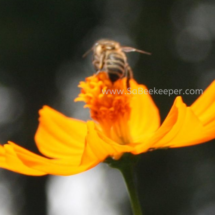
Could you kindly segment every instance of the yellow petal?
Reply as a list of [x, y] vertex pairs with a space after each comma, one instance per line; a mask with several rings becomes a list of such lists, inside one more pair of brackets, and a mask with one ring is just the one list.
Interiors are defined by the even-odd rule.
[[159, 111], [148, 92], [146, 86], [137, 84], [134, 80], [131, 80], [131, 89], [133, 93], [132, 94], [132, 98], [130, 106], [131, 106], [131, 113], [130, 120], [129, 124], [130, 124], [131, 135], [133, 139], [133, 142], [145, 141], [145, 139], [151, 137], [158, 128], [160, 124], [160, 118]]
[[73, 158], [73, 165], [77, 165], [80, 164], [81, 159], [84, 149], [85, 143], [85, 139], [87, 132], [87, 127], [85, 122], [67, 117], [53, 109], [47, 106], [39, 111], [40, 115], [39, 121], [40, 121], [38, 129], [35, 136], [35, 140], [37, 145], [40, 152], [49, 157], [56, 158]]
[[[116, 155], [120, 156], [123, 152], [127, 152], [133, 148], [126, 146], [122, 146], [114, 142], [105, 136], [103, 133], [101, 134], [102, 138], [99, 137], [99, 134], [95, 128], [94, 122], [88, 122], [88, 133], [86, 138], [86, 142], [84, 145], [84, 152], [80, 156], [80, 160], [81, 160], [80, 164], [75, 164], [72, 157], [65, 157], [58, 159], [52, 159], [46, 158], [31, 152], [11, 142], [9, 144], [13, 147], [16, 154], [21, 161], [26, 165], [36, 170], [46, 172], [44, 173], [55, 175], [71, 175], [79, 173], [87, 170], [95, 166], [99, 163], [103, 161], [109, 156], [115, 157]], [[73, 150], [72, 148], [69, 150]]]
[[[181, 147], [193, 145], [205, 142], [215, 138], [215, 120], [213, 120], [208, 124], [204, 125], [194, 112], [191, 107], [187, 107], [182, 101], [181, 97], [177, 97], [168, 115], [162, 125], [155, 133], [153, 137], [144, 143], [137, 145], [134, 153], [139, 153], [147, 151], [151, 148], [155, 149], [159, 148], [168, 147], [174, 148], [175, 147]], [[215, 109], [213, 114], [215, 114]]]
[[0, 167], [8, 170], [23, 174], [28, 175], [37, 176], [41, 176], [46, 174], [45, 172], [36, 170], [29, 167], [23, 163], [17, 155], [12, 145], [8, 144], [4, 144], [6, 145], [0, 146]]
[[22, 162], [24, 164], [30, 168], [31, 169], [32, 169], [44, 172], [47, 174], [58, 175], [66, 176], [76, 174], [84, 171], [92, 167], [92, 163], [89, 162], [84, 164], [85, 165], [75, 166], [73, 164], [73, 159], [52, 159], [46, 158], [29, 151], [22, 147], [17, 145], [17, 144], [11, 142], [10, 141], [8, 146], [13, 147], [14, 151], [16, 155]]
[[97, 159], [97, 163], [104, 161], [108, 156], [115, 158], [119, 157], [122, 153], [129, 152], [132, 150], [132, 147], [128, 145], [121, 145], [116, 143], [105, 135], [103, 132], [98, 131], [95, 127], [95, 123], [91, 121], [87, 121], [88, 129], [88, 134], [86, 140], [86, 147], [84, 155], [83, 154], [83, 159], [88, 159], [89, 161], [95, 159]]
[[214, 80], [211, 84], [204, 92], [191, 106], [192, 110], [201, 121], [204, 125], [211, 122], [211, 121], [215, 120], [215, 82]]

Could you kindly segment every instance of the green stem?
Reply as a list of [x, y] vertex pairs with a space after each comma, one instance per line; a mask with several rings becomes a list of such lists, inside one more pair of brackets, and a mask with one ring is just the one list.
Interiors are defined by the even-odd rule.
[[133, 211], [133, 215], [142, 215], [141, 207], [139, 201], [137, 193], [135, 188], [134, 177], [133, 170], [133, 166], [129, 165], [128, 166], [124, 166], [124, 167], [119, 169], [121, 172], [124, 178], [130, 198], [131, 206]]
[[124, 178], [130, 198], [131, 206], [133, 211], [133, 215], [142, 215], [141, 207], [139, 202], [137, 193], [135, 188], [134, 175], [133, 168], [139, 159], [139, 156], [130, 154], [131, 153], [125, 153], [119, 160], [115, 160], [109, 157], [104, 162], [108, 164], [113, 168], [119, 169], [122, 174]]

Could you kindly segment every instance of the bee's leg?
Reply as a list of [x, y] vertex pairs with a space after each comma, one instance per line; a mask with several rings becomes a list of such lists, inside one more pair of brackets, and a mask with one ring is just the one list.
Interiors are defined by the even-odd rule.
[[99, 65], [99, 61], [96, 59], [92, 61], [92, 63], [94, 67], [94, 68], [97, 72], [99, 66], [97, 65]]
[[99, 61], [99, 70], [102, 70], [104, 68], [105, 58], [105, 53], [101, 54]]
[[127, 88], [130, 88], [130, 79], [134, 78], [133, 77], [133, 73], [132, 70], [128, 64], [126, 67], [126, 78], [127, 76], [126, 84]]
[[93, 63], [94, 67], [96, 71], [96, 75], [97, 75], [102, 72], [106, 73], [106, 74], [108, 77], [107, 70], [108, 69], [104, 68], [105, 62], [105, 53], [104, 53], [99, 56], [96, 55], [94, 60]]
[[94, 55], [94, 59], [93, 59], [92, 63], [97, 73], [101, 72], [104, 68], [105, 54], [101, 54], [100, 56], [96, 55]]

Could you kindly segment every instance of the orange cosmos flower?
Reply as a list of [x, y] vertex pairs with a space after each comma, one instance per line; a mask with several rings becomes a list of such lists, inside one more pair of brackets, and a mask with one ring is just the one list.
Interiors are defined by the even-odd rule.
[[117, 160], [125, 153], [139, 154], [154, 149], [170, 147], [169, 148], [189, 146], [205, 142], [215, 138], [215, 81], [205, 90], [204, 94], [199, 97], [196, 102], [189, 107], [184, 104], [181, 97], [177, 97], [169, 113], [161, 126], [159, 112], [157, 108], [149, 94], [145, 93], [147, 88], [143, 85], [139, 85], [134, 80], [130, 80], [131, 90], [126, 90], [126, 79], [121, 79], [112, 84], [104, 72], [87, 78], [86, 81], [80, 83], [81, 93], [75, 101], [82, 101], [86, 103], [85, 107], [90, 109], [91, 116], [93, 120], [86, 122], [67, 117], [53, 109], [47, 106], [43, 107], [40, 111], [39, 126], [35, 136], [35, 140], [38, 148], [46, 157], [41, 156], [31, 152], [11, 142], [0, 147], [0, 167], [20, 173], [30, 175], [42, 175], [46, 174], [63, 175], [70, 175], [82, 172], [95, 166], [109, 157]]

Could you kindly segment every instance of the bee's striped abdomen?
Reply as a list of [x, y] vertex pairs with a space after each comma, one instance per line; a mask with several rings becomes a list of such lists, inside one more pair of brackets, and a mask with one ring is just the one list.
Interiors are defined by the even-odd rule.
[[122, 78], [125, 74], [125, 58], [124, 53], [122, 53], [111, 51], [113, 52], [109, 51], [111, 52], [107, 53], [105, 61], [105, 67], [108, 73], [109, 77], [112, 82], [114, 82], [120, 78]]

